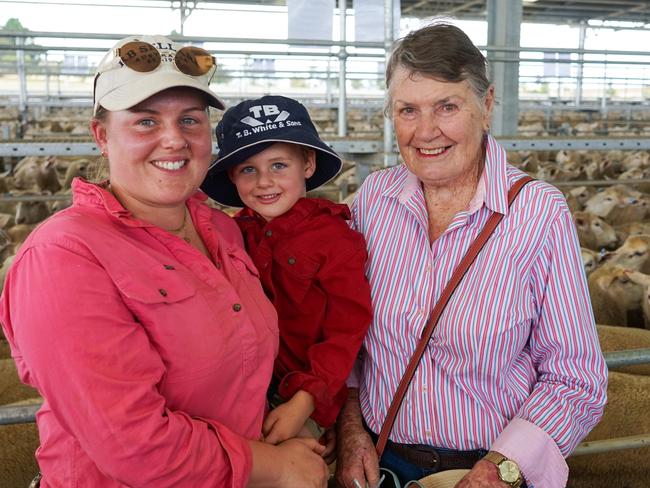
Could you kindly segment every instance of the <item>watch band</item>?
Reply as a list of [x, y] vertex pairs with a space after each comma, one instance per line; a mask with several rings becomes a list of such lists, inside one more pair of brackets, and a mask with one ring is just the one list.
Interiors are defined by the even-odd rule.
[[488, 460], [489, 461], [498, 466], [501, 462], [507, 459], [507, 457], [495, 451], [488, 451], [488, 452], [482, 459]]

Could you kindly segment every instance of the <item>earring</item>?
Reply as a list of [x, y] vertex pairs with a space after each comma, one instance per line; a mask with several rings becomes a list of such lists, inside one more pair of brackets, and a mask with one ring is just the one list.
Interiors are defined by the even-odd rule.
[[106, 158], [106, 154], [107, 154], [105, 150], [102, 150], [101, 152], [101, 156], [105, 158]]

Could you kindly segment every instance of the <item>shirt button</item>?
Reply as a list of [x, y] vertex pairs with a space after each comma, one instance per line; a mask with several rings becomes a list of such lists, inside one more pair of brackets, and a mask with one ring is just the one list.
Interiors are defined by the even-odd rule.
[[175, 270], [174, 266], [170, 265], [166, 265], [168, 264], [164, 265], [164, 268], [167, 270]]
[[267, 237], [271, 237], [273, 235], [273, 231], [271, 230], [267, 230], [265, 234]]
[[232, 308], [235, 312], [239, 312], [242, 308], [241, 304], [237, 303], [235, 303], [232, 307]]
[[216, 269], [221, 269], [221, 264], [218, 262], [216, 263], [215, 264]]
[[161, 289], [158, 290], [161, 296], [166, 297], [168, 294], [166, 290], [161, 288]]
[[296, 259], [294, 257], [290, 257], [289, 259], [288, 257], [288, 264], [290, 265], [294, 265], [296, 263]]

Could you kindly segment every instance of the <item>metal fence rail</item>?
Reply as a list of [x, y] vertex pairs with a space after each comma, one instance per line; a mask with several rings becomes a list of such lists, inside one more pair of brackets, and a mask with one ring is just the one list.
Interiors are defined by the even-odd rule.
[[[650, 433], [646, 434], [609, 439], [594, 441], [582, 442], [570, 456], [584, 455], [618, 450], [650, 447]], [[650, 363], [650, 348], [621, 351], [607, 352], [603, 355], [609, 369], [623, 366]], [[41, 403], [23, 406], [8, 406], [0, 407], [0, 425], [28, 423], [35, 421], [35, 414], [41, 406]]]

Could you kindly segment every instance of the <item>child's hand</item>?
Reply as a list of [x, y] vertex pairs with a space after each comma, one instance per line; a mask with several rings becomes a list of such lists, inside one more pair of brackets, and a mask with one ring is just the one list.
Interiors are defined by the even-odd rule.
[[318, 441], [325, 446], [325, 451], [321, 455], [325, 461], [328, 465], [336, 460], [336, 431], [335, 427], [331, 427], [325, 431]]
[[296, 437], [301, 430], [306, 421], [314, 410], [314, 404], [313, 397], [308, 393], [300, 390], [288, 401], [280, 405], [269, 413], [264, 422], [263, 427], [264, 441], [271, 444], [277, 444], [291, 438]]

